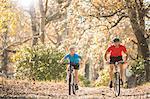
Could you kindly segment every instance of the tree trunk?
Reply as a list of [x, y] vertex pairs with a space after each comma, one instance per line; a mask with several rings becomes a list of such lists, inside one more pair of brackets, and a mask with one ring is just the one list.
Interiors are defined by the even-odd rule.
[[37, 25], [36, 18], [36, 14], [34, 6], [34, 2], [30, 9], [31, 22], [32, 28], [32, 46], [37, 45], [39, 36], [39, 33], [37, 31]]
[[90, 74], [90, 65], [91, 64], [87, 63], [85, 65], [85, 72], [84, 70], [85, 74], [85, 78], [89, 79], [89, 74], [90, 76], [89, 72]]
[[[137, 15], [137, 12], [134, 6], [130, 4], [132, 3], [128, 2], [127, 1], [128, 8], [128, 12], [130, 20], [131, 25], [133, 30], [138, 42], [138, 47], [140, 50], [141, 54], [145, 61], [145, 65], [144, 63], [146, 74], [146, 81], [150, 81], [150, 65], [149, 67], [150, 63], [148, 61], [150, 50], [149, 52], [148, 44], [145, 37], [144, 38], [144, 34], [145, 34], [143, 29], [144, 25], [143, 28], [139, 22], [138, 24], [138, 16], [140, 15]], [[143, 25], [143, 22], [142, 23]]]
[[8, 31], [8, 25], [7, 27], [8, 23], [6, 22], [4, 22], [4, 27], [2, 28], [7, 29], [3, 32], [2, 39], [2, 52], [3, 50], [2, 55], [2, 73], [3, 71], [6, 75], [7, 74], [7, 70], [8, 58], [7, 45]]
[[39, 0], [39, 4], [41, 16], [40, 29], [40, 38], [42, 43], [44, 44], [45, 40], [45, 32], [44, 34], [45, 30], [44, 27], [45, 29], [45, 25], [46, 21], [45, 23], [46, 19], [45, 21], [46, 17], [46, 12], [44, 11], [43, 0]]

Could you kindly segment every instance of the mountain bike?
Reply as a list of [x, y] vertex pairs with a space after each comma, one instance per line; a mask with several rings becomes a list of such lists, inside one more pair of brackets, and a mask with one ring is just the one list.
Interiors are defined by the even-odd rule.
[[71, 95], [71, 93], [76, 94], [76, 90], [75, 85], [76, 84], [75, 81], [74, 69], [74, 65], [76, 64], [68, 63], [62, 63], [65, 65], [69, 65], [68, 72], [67, 77], [68, 75], [68, 77], [67, 81], [68, 79], [67, 83], [68, 81], [69, 91], [69, 95]]
[[114, 81], [114, 88], [115, 96], [119, 96], [120, 94], [120, 71], [119, 64], [124, 64], [124, 62], [122, 61], [118, 61], [120, 62], [115, 62], [114, 66], [115, 66], [114, 78], [113, 83]]

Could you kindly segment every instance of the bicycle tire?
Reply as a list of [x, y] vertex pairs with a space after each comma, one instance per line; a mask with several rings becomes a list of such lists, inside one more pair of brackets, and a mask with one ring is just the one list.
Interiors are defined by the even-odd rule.
[[72, 87], [72, 91], [75, 96], [76, 93], [75, 84], [73, 83]]
[[68, 82], [69, 86], [69, 95], [71, 95], [71, 74], [69, 74], [69, 84]]
[[118, 72], [116, 72], [114, 76], [114, 88], [115, 96], [119, 96], [120, 94], [120, 73]]

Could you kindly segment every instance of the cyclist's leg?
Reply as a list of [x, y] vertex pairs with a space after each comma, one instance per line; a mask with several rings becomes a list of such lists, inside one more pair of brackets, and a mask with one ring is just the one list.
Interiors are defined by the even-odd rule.
[[113, 77], [114, 71], [113, 73], [114, 69], [115, 59], [115, 57], [110, 57], [110, 62], [109, 73], [110, 81], [114, 80], [113, 79]]
[[78, 76], [79, 64], [78, 64], [74, 66], [75, 72], [75, 81], [77, 85], [79, 81], [78, 79]]
[[120, 64], [120, 79], [124, 80], [124, 65], [122, 64]]
[[78, 71], [79, 70], [75, 69], [75, 82], [77, 85], [79, 81], [78, 78]]
[[114, 67], [114, 64], [110, 64], [109, 71], [109, 77], [111, 82], [113, 80], [113, 76], [114, 72], [113, 74]]
[[[123, 80], [124, 80], [124, 65], [122, 64], [120, 64], [120, 79]], [[122, 56], [118, 56], [120, 57], [117, 57], [117, 61], [123, 61], [123, 60]]]

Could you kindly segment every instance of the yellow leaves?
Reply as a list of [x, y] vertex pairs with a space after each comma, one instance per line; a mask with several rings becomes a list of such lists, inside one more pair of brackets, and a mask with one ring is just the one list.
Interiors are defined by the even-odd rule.
[[17, 52], [16, 54], [12, 56], [10, 60], [12, 61], [10, 62], [14, 62], [13, 63], [20, 59], [21, 57], [21, 53]]
[[9, 30], [10, 35], [11, 34], [14, 34], [16, 29], [17, 29], [17, 15], [14, 11], [14, 9], [12, 9], [11, 5], [9, 0], [1, 0], [0, 3], [0, 33], [3, 33], [5, 30], [5, 26], [8, 26]]
[[125, 5], [124, 4], [122, 0], [92, 0], [92, 4], [98, 8], [105, 8], [105, 10], [116, 10], [121, 8]]

